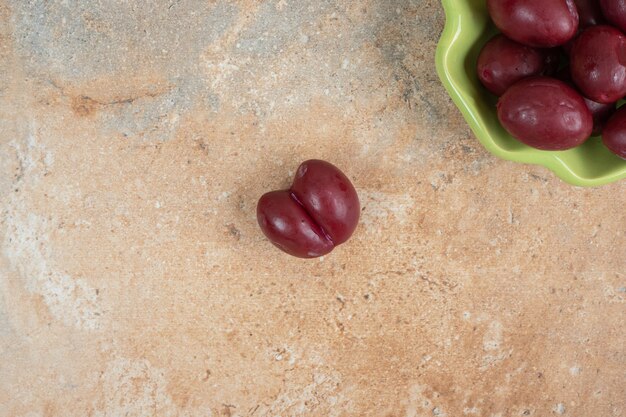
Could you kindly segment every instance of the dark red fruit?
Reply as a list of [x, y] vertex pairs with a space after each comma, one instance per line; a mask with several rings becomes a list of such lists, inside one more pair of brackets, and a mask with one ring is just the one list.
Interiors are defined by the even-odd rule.
[[574, 0], [576, 5], [579, 16], [579, 28], [583, 29], [587, 27], [596, 25], [604, 23], [605, 21], [600, 5], [599, 0]]
[[621, 158], [626, 159], [626, 107], [621, 107], [609, 120], [603, 130], [602, 137], [603, 142], [607, 148]]
[[498, 96], [502, 95], [511, 85], [524, 78], [535, 75], [543, 75], [553, 73], [558, 65], [558, 52], [553, 49], [539, 49], [523, 45], [509, 39], [503, 35], [499, 34], [490, 39], [483, 48], [478, 58], [477, 65], [477, 71], [480, 81], [489, 91]]
[[607, 20], [613, 25], [626, 32], [626, 0], [600, 0], [600, 6], [603, 13]]
[[582, 143], [590, 136], [593, 125], [592, 117], [581, 96], [564, 82], [548, 77], [532, 77], [520, 81], [508, 89], [498, 102], [497, 107], [497, 113], [501, 124], [511, 135], [526, 144], [535, 148], [545, 150], [563, 150], [575, 147]]
[[357, 194], [349, 179], [335, 166], [327, 162], [319, 160], [309, 160], [302, 163], [298, 169], [293, 184], [289, 190], [269, 192], [262, 196], [257, 205], [257, 218], [262, 231], [271, 242], [284, 251], [294, 256], [305, 258], [319, 257], [328, 253], [336, 246], [347, 241], [357, 226], [360, 213], [360, 207]]
[[570, 54], [570, 70], [572, 79], [583, 94], [587, 97], [599, 103], [611, 103], [617, 101], [626, 95], [626, 37], [619, 30], [605, 25], [591, 26], [581, 33], [575, 41]]
[[574, 36], [578, 28], [579, 18], [576, 6], [572, 0], [487, 0], [489, 13], [496, 26], [508, 37], [523, 44], [535, 47], [555, 47], [564, 44]]

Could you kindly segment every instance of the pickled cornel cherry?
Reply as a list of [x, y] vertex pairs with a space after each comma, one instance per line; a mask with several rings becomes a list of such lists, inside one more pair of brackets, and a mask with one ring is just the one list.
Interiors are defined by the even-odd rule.
[[335, 166], [327, 162], [319, 160], [309, 160], [302, 163], [298, 169], [290, 189], [270, 192], [263, 195], [257, 204], [257, 220], [263, 232], [272, 243], [283, 251], [296, 257], [307, 258], [318, 257], [327, 254], [350, 237], [357, 226], [360, 213], [360, 206], [357, 194], [350, 180]]
[[570, 53], [570, 66], [571, 76], [574, 82], [585, 96], [599, 103], [611, 103], [617, 101], [626, 95], [626, 37], [619, 30], [607, 25], [600, 25], [587, 28], [576, 38]]
[[591, 134], [593, 125], [592, 116], [585, 104], [581, 95], [562, 81], [547, 77], [531, 77], [520, 81], [508, 89], [498, 102], [497, 107], [498, 117], [503, 127], [514, 137], [526, 144], [535, 148], [545, 150], [563, 150], [572, 148], [584, 142]]
[[578, 12], [573, 0], [487, 0], [488, 11], [495, 25], [508, 37], [523, 44], [536, 47], [553, 47], [562, 45], [572, 38], [576, 33], [579, 23]]
[[534, 75], [545, 75], [553, 73], [558, 68], [558, 55], [556, 49], [540, 49], [526, 46], [509, 39], [503, 35], [499, 34], [489, 40], [480, 52], [477, 63], [477, 71], [480, 81], [489, 91], [498, 96], [502, 95], [512, 84], [526, 77]]

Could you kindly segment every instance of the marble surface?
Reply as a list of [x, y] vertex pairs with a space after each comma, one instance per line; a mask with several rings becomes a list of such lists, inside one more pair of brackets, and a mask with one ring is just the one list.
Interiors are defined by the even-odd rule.
[[[624, 330], [626, 287], [626, 181], [595, 189], [572, 188], [543, 168], [498, 160], [481, 147], [440, 85], [434, 69], [434, 50], [445, 19], [439, 2], [426, 0], [302, 0], [226, 1], [0, 0], [0, 416], [376, 416], [387, 417], [624, 416], [626, 412], [626, 334]], [[301, 260], [285, 256], [266, 241], [255, 222], [255, 201], [266, 191], [289, 184], [298, 163], [309, 158], [327, 159], [342, 168], [356, 185], [363, 205], [362, 221], [352, 240], [321, 260]]]

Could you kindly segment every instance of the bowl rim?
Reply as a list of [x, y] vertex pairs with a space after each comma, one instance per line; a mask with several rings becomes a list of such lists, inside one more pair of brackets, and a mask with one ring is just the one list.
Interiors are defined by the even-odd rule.
[[535, 150], [531, 153], [527, 152], [511, 151], [502, 147], [494, 140], [483, 122], [475, 115], [468, 96], [450, 70], [455, 61], [452, 56], [451, 51], [453, 47], [461, 38], [462, 27], [461, 22], [461, 16], [454, 6], [455, 2], [468, 0], [442, 0], [446, 21], [436, 49], [435, 59], [437, 73], [444, 87], [479, 141], [489, 152], [503, 159], [527, 164], [544, 166], [566, 182], [573, 185], [582, 186], [599, 186], [611, 183], [626, 178], [626, 162], [623, 169], [613, 173], [592, 178], [582, 176], [573, 171], [567, 163], [559, 156], [559, 152]]

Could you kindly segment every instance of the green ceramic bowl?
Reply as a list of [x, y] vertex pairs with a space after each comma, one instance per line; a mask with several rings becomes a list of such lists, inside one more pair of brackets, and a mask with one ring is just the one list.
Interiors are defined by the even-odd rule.
[[581, 186], [595, 186], [609, 183], [626, 177], [626, 161], [619, 158], [606, 149], [599, 138], [591, 138], [579, 147], [565, 151], [541, 151], [527, 146], [511, 137], [501, 126], [497, 118], [495, 106], [497, 100], [484, 89], [477, 78], [475, 66], [477, 58], [482, 46], [496, 31], [488, 15], [485, 0], [442, 0], [447, 20], [436, 51], [436, 61], [437, 71], [444, 86], [479, 140], [489, 151], [497, 156], [508, 160], [545, 166], [566, 182]]

